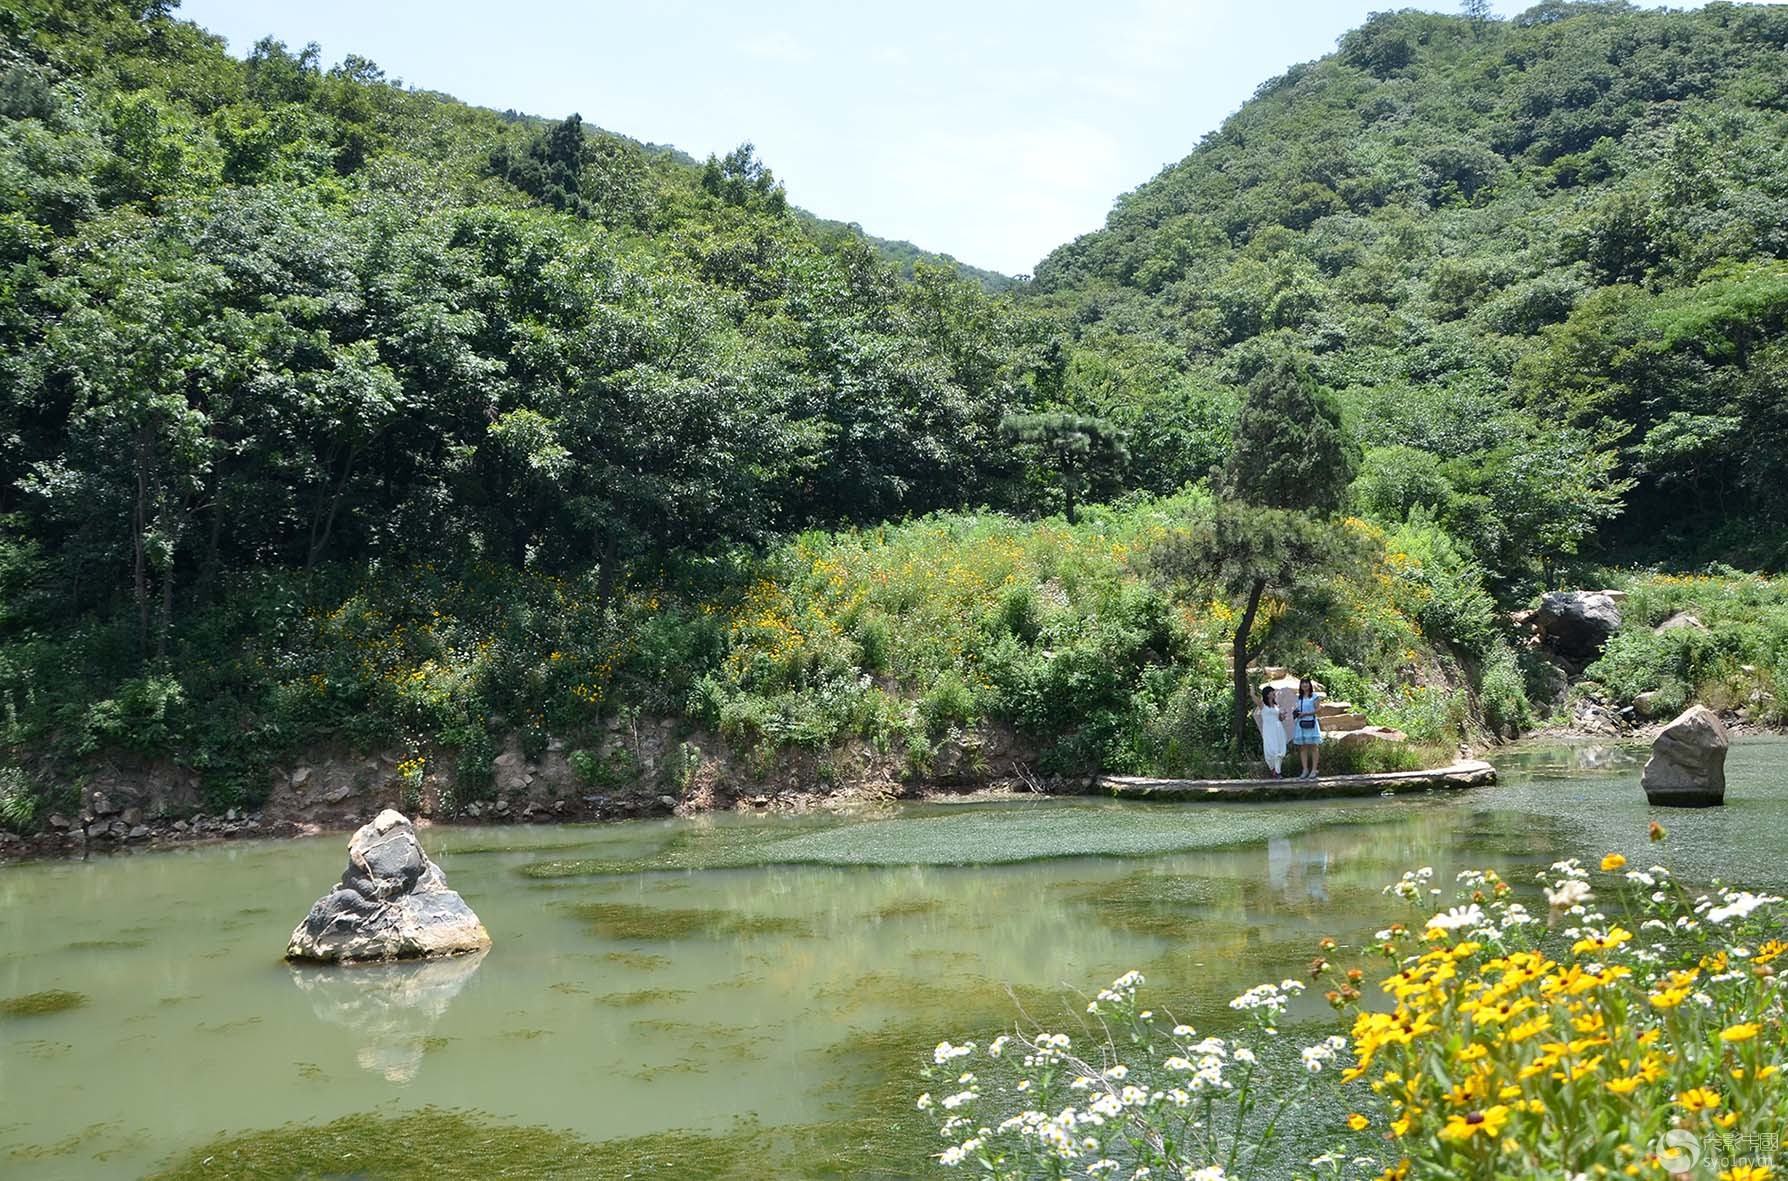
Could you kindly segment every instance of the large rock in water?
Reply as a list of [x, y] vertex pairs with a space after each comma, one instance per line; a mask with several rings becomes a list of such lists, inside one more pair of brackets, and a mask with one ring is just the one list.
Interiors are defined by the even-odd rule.
[[489, 948], [490, 938], [482, 923], [459, 894], [448, 888], [439, 869], [425, 856], [410, 820], [389, 808], [354, 833], [349, 846], [348, 865], [337, 887], [317, 902], [293, 934], [285, 955], [288, 960], [329, 962], [382, 961], [454, 955]]
[[1701, 807], [1722, 805], [1725, 786], [1724, 765], [1729, 745], [1727, 733], [1717, 714], [1704, 705], [1696, 705], [1685, 711], [1658, 735], [1653, 745], [1653, 752], [1643, 771], [1642, 784], [1649, 803], [1664, 806]]
[[1606, 642], [1622, 625], [1622, 616], [1616, 598], [1607, 591], [1559, 591], [1546, 593], [1530, 619], [1554, 650], [1565, 656], [1585, 661], [1598, 655]]

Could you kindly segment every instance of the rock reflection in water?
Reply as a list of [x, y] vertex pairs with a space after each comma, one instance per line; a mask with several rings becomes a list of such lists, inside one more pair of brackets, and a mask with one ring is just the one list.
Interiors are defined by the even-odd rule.
[[1540, 780], [1569, 779], [1587, 773], [1637, 771], [1644, 761], [1645, 749], [1633, 745], [1608, 742], [1580, 741], [1566, 744], [1513, 748], [1499, 753], [1496, 759], [1498, 766], [1511, 773], [1525, 773]]
[[361, 1067], [399, 1085], [409, 1083], [418, 1075], [431, 1033], [452, 1002], [476, 972], [487, 951], [435, 960], [357, 966], [352, 968], [292, 966], [292, 980], [309, 998], [315, 1013], [321, 1020], [352, 1030], [362, 1041], [356, 1057]]

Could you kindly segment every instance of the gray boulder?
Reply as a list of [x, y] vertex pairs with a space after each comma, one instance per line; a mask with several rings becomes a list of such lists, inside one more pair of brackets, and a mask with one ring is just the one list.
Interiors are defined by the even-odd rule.
[[424, 854], [410, 820], [389, 808], [354, 833], [349, 846], [348, 865], [337, 887], [318, 901], [293, 934], [285, 954], [288, 960], [327, 962], [385, 961], [454, 955], [489, 948], [491, 940], [482, 923], [459, 894], [448, 888], [440, 871]]
[[1702, 807], [1722, 805], [1725, 787], [1724, 766], [1729, 744], [1727, 731], [1716, 713], [1704, 705], [1694, 705], [1680, 715], [1656, 737], [1642, 776], [1642, 785], [1649, 803], [1661, 806]]
[[1654, 631], [1660, 634], [1684, 628], [1704, 632], [1708, 630], [1699, 618], [1695, 615], [1686, 611], [1678, 611], [1667, 618], [1655, 627]]
[[1580, 659], [1591, 658], [1599, 654], [1604, 644], [1622, 625], [1621, 611], [1613, 595], [1605, 591], [1560, 591], [1546, 593], [1530, 619], [1550, 646], [1563, 655]]

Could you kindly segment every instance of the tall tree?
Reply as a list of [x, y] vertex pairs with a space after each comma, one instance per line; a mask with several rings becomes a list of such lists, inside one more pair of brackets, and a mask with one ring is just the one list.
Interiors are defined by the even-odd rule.
[[1009, 415], [1001, 421], [1002, 434], [1036, 451], [1046, 467], [1050, 468], [1063, 493], [1066, 519], [1072, 524], [1078, 522], [1077, 507], [1100, 484], [1114, 484], [1129, 459], [1123, 432], [1100, 418], [1064, 413]]
[[1243, 601], [1232, 640], [1234, 701], [1232, 719], [1233, 740], [1238, 751], [1245, 745], [1252, 694], [1247, 667], [1262, 651], [1252, 634], [1268, 589], [1287, 587], [1302, 573], [1338, 556], [1344, 548], [1320, 522], [1340, 507], [1359, 464], [1359, 448], [1345, 433], [1337, 400], [1311, 378], [1306, 360], [1293, 353], [1271, 355], [1250, 383], [1236, 423], [1230, 452], [1218, 481], [1218, 492], [1226, 503], [1208, 537], [1190, 552]]

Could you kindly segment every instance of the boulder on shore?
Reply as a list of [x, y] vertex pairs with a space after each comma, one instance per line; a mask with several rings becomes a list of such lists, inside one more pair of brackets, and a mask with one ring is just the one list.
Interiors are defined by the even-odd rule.
[[1683, 712], [1658, 735], [1653, 745], [1653, 752], [1644, 769], [1641, 782], [1649, 803], [1661, 806], [1702, 807], [1722, 805], [1725, 786], [1724, 766], [1729, 744], [1727, 731], [1716, 713], [1704, 705], [1696, 705]]
[[348, 864], [337, 887], [318, 901], [292, 935], [285, 955], [288, 960], [327, 962], [385, 961], [454, 955], [489, 948], [491, 940], [482, 923], [458, 893], [448, 888], [438, 867], [425, 856], [410, 820], [389, 808], [354, 833], [349, 845]]
[[1608, 591], [1558, 591], [1545, 593], [1538, 607], [1529, 618], [1549, 646], [1562, 655], [1581, 660], [1597, 656], [1606, 642], [1622, 625], [1622, 616], [1616, 598]]

